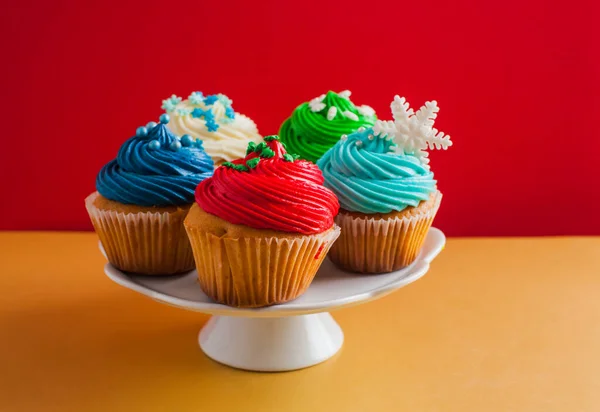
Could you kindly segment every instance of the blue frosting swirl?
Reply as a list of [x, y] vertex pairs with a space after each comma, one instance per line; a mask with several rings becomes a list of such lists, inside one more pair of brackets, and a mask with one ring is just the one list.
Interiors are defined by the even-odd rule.
[[149, 131], [145, 129], [126, 141], [121, 147], [116, 158], [104, 166], [97, 175], [96, 188], [102, 196], [121, 203], [142, 206], [169, 206], [193, 203], [195, 187], [203, 180], [212, 175], [214, 167], [211, 159], [204, 151], [200, 140], [195, 141], [188, 136], [180, 139], [171, 132], [163, 122], [151, 127]]
[[436, 182], [433, 177], [433, 173], [414, 156], [395, 152], [396, 144], [382, 136], [374, 136], [374, 131], [370, 128], [363, 131], [352, 134], [345, 139], [339, 141], [320, 158], [316, 165], [322, 170], [325, 181], [324, 185], [329, 188], [338, 196], [341, 207], [345, 210], [369, 214], [376, 213], [388, 213], [394, 211], [400, 211], [410, 206], [415, 206], [429, 198], [430, 194], [436, 190]]

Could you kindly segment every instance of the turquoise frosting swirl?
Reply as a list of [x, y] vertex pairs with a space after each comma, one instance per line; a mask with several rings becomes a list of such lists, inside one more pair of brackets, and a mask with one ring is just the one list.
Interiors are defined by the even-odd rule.
[[373, 130], [371, 128], [350, 135], [345, 139], [339, 141], [316, 163], [322, 171], [325, 181], [324, 185], [332, 190], [338, 197], [341, 206], [344, 210], [370, 214], [400, 211], [410, 206], [415, 206], [429, 198], [430, 194], [436, 190], [436, 182], [433, 177], [433, 173], [414, 156], [395, 152], [396, 144], [384, 137], [374, 136]]
[[198, 184], [213, 173], [213, 160], [203, 151], [201, 140], [195, 140], [189, 136], [177, 137], [162, 122], [157, 125], [149, 124], [149, 129], [139, 128], [135, 136], [127, 140], [121, 147], [116, 158], [104, 166], [97, 175], [96, 188], [102, 196], [121, 203], [142, 206], [173, 206], [193, 203], [195, 189]]

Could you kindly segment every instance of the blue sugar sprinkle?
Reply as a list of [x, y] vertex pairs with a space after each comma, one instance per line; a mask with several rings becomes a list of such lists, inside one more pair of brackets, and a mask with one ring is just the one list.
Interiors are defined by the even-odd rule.
[[205, 117], [205, 113], [211, 110], [204, 111], [203, 109], [199, 108], [194, 108], [191, 113], [192, 117], [197, 118], [203, 118]]
[[206, 126], [209, 132], [213, 132], [217, 131], [219, 127], [215, 120], [214, 115], [211, 109], [204, 110], [200, 108], [195, 108], [191, 113], [192, 117], [197, 118], [203, 118], [206, 122]]
[[200, 108], [195, 108], [191, 113], [192, 117], [197, 118], [203, 118], [208, 121], [214, 119], [214, 115], [211, 109], [210, 108], [205, 110], [204, 110]]
[[210, 95], [204, 98], [204, 103], [207, 105], [211, 105], [215, 103], [218, 99], [218, 95]]
[[207, 120], [206, 125], [209, 132], [215, 132], [218, 130], [219, 126], [213, 119], [209, 119], [211, 120]]

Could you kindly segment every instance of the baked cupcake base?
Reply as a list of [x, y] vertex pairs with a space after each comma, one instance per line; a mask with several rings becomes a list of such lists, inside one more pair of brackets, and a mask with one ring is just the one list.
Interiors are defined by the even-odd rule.
[[365, 214], [357, 212], [351, 212], [341, 209], [334, 222], [341, 227], [341, 236], [330, 250], [329, 257], [338, 267], [350, 271], [362, 273], [387, 273], [409, 265], [416, 259], [440, 204], [442, 196], [440, 192], [436, 190], [427, 201], [422, 202], [416, 207], [410, 207], [398, 212], [393, 212], [385, 214]]
[[201, 209], [198, 205], [193, 204], [184, 224], [192, 246], [201, 289], [216, 302], [236, 307], [252, 308], [284, 303], [296, 298], [306, 291], [334, 241], [339, 237], [340, 229], [336, 226], [320, 234], [306, 235], [268, 230], [260, 230], [241, 225], [232, 224]]
[[193, 254], [185, 231], [182, 225], [191, 205], [164, 207], [146, 207], [122, 204], [101, 196], [97, 191], [86, 198], [85, 205], [95, 229], [101, 241], [109, 261], [114, 266], [123, 271], [140, 274], [155, 275], [169, 275], [189, 271], [194, 268]]

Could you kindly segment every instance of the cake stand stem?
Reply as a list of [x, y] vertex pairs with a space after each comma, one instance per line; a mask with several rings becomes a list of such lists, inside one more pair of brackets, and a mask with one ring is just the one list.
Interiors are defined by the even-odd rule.
[[206, 355], [218, 362], [240, 369], [259, 371], [286, 371], [304, 368], [323, 362], [339, 351], [344, 339], [342, 330], [329, 313], [320, 313], [296, 316], [259, 318], [245, 317], [212, 316], [199, 334], [199, 344]]

